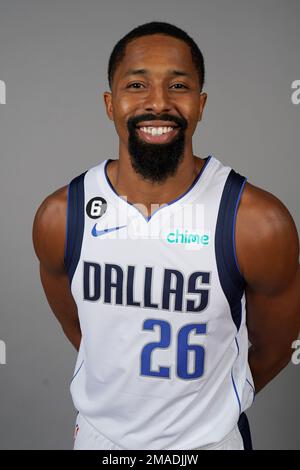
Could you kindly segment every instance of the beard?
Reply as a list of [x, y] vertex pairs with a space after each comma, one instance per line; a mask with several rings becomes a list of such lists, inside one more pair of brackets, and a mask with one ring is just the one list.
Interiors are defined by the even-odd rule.
[[[146, 114], [136, 117], [130, 118], [127, 123], [129, 135], [128, 142], [128, 149], [133, 169], [144, 179], [154, 183], [162, 183], [169, 177], [174, 175], [184, 156], [185, 138], [185, 130], [187, 126], [187, 121], [183, 118], [174, 117], [166, 114], [160, 116], [159, 118], [150, 114]], [[166, 143], [149, 143], [141, 139], [137, 133], [137, 123], [145, 121], [155, 121], [156, 119], [175, 122], [178, 127], [178, 131], [171, 141]]]

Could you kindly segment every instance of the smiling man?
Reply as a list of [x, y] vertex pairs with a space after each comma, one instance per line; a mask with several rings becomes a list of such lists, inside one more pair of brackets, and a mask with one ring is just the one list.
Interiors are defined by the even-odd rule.
[[109, 59], [108, 74], [110, 91], [103, 93], [107, 114], [114, 123], [119, 140], [119, 159], [107, 159], [75, 178], [66, 186], [47, 197], [38, 210], [33, 225], [33, 242], [40, 264], [41, 279], [47, 298], [67, 337], [79, 352], [71, 387], [72, 398], [77, 411], [75, 449], [252, 449], [251, 437], [245, 410], [251, 406], [255, 395], [287, 365], [293, 352], [291, 346], [299, 333], [300, 283], [298, 233], [289, 211], [275, 196], [247, 182], [245, 178], [211, 155], [201, 159], [193, 154], [192, 137], [202, 116], [207, 96], [202, 90], [205, 76], [203, 56], [197, 45], [184, 31], [168, 23], [152, 22], [135, 28], [117, 43]]

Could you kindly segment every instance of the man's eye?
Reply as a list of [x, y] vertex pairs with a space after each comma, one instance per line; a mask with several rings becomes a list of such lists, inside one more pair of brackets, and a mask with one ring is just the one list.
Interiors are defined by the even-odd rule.
[[172, 85], [173, 86], [178, 86], [179, 84], [179, 86], [184, 88], [187, 89], [187, 86], [181, 83], [177, 83]]
[[136, 88], [138, 89], [140, 85], [141, 87], [142, 85], [142, 84], [137, 82], [130, 84], [126, 87], [129, 88], [130, 88], [134, 86], [134, 85], [138, 85], [138, 87], [133, 87]]
[[[138, 82], [135, 82], [128, 85], [127, 88], [130, 88], [139, 89], [144, 86], [144, 85]], [[189, 88], [185, 85], [181, 83], [177, 83], [170, 86], [172, 87], [176, 86], [177, 89], [185, 89]]]

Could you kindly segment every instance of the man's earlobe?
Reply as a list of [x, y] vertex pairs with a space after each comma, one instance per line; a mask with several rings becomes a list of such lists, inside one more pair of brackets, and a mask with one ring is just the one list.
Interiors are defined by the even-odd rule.
[[198, 122], [199, 121], [203, 120], [202, 119], [203, 112], [206, 104], [207, 98], [207, 93], [203, 92], [201, 92], [201, 99], [200, 97], [201, 103], [201, 108], [199, 112]]
[[111, 92], [104, 92], [103, 95], [107, 115], [110, 120], [113, 120], [113, 112], [112, 97]]

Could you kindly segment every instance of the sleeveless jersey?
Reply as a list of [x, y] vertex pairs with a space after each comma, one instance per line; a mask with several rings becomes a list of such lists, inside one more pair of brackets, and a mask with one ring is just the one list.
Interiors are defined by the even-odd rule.
[[190, 188], [176, 200], [157, 208], [147, 219], [140, 209], [114, 190], [107, 174], [108, 159], [75, 178], [69, 183], [65, 260], [71, 291], [77, 305], [82, 337], [74, 374], [70, 387], [75, 408], [102, 434], [122, 449], [191, 449], [219, 442], [233, 429], [243, 411], [252, 405], [255, 393], [253, 380], [248, 362], [248, 340], [245, 303], [245, 282], [238, 265], [235, 248], [235, 221], [240, 198], [247, 179], [210, 154]]

